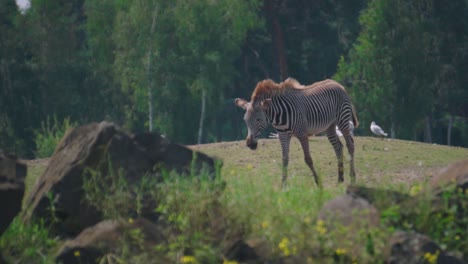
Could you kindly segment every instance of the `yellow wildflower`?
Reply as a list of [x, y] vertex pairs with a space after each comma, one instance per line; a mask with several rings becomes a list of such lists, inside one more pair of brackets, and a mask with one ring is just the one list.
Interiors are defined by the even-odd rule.
[[325, 226], [325, 222], [322, 220], [318, 220], [316, 225], [315, 228], [318, 233], [322, 235], [326, 233], [327, 232], [327, 228]]
[[223, 263], [224, 264], [238, 264], [238, 262], [233, 260], [233, 261], [228, 260], [224, 260]]
[[261, 224], [262, 228], [265, 229], [269, 227], [269, 222], [267, 221], [263, 221]]
[[134, 222], [133, 218], [129, 218], [128, 221], [128, 223], [132, 224]]
[[410, 195], [413, 196], [414, 196], [420, 193], [422, 188], [421, 187], [420, 185], [415, 185], [411, 187], [410, 190]]
[[182, 256], [180, 260], [182, 264], [183, 263], [192, 264], [198, 263], [195, 257], [193, 256]]
[[74, 251], [74, 256], [76, 257], [80, 257], [81, 254], [79, 250], [75, 250], [77, 251]]
[[440, 253], [441, 252], [437, 251], [433, 254], [429, 252], [426, 252], [424, 255], [424, 259], [426, 259], [428, 263], [433, 264], [437, 263], [437, 260]]
[[346, 254], [346, 249], [338, 248], [335, 250], [336, 255], [338, 255], [338, 256]]
[[282, 200], [280, 196], [277, 201], [277, 202], [280, 206], [282, 204]]
[[291, 255], [291, 252], [289, 248], [290, 242], [288, 238], [283, 238], [279, 244], [278, 245], [279, 248], [282, 252], [284, 256], [288, 256]]
[[455, 240], [460, 240], [460, 236], [458, 235], [456, 235], [455, 238]]

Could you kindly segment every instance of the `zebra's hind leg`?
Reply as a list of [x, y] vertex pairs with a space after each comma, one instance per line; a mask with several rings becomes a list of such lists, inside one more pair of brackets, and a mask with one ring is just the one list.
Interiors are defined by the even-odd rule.
[[322, 184], [320, 179], [313, 165], [313, 162], [310, 153], [309, 146], [308, 135], [306, 134], [304, 135], [297, 136], [297, 137], [300, 142], [301, 145], [304, 153], [304, 158], [305, 162], [308, 166], [312, 172], [315, 182], [319, 188], [322, 188]]
[[287, 176], [288, 172], [287, 173], [288, 168], [289, 158], [289, 151], [290, 141], [292, 136], [290, 134], [284, 133], [280, 133], [278, 134], [281, 146], [282, 152], [282, 188], [286, 187]]
[[345, 140], [349, 155], [350, 155], [350, 174], [351, 182], [354, 183], [355, 181], [356, 175], [355, 177], [354, 158], [354, 140], [351, 134], [350, 135], [349, 129], [347, 125], [341, 125], [343, 126], [339, 126], [339, 128], [341, 131]]
[[332, 124], [326, 131], [327, 137], [330, 142], [334, 148], [338, 164], [338, 182], [340, 183], [344, 181], [344, 175], [343, 177], [344, 172], [343, 159], [343, 146], [336, 132], [335, 124]]

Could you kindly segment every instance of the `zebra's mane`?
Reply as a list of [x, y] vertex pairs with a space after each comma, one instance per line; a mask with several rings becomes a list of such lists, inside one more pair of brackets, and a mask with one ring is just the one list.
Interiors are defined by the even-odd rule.
[[302, 89], [307, 88], [307, 87], [301, 84], [296, 80], [293, 78], [289, 78], [284, 81], [285, 82], [277, 83], [270, 79], [268, 79], [258, 82], [258, 83], [252, 95], [252, 101], [254, 101], [254, 99], [258, 97], [271, 96], [277, 95], [283, 93], [285, 90], [290, 89]]

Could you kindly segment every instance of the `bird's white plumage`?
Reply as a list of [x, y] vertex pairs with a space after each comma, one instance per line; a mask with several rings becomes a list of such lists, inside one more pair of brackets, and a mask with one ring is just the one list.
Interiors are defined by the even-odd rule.
[[269, 138], [279, 138], [279, 137], [278, 133], [270, 133]]
[[370, 128], [373, 133], [378, 136], [382, 136], [386, 137], [388, 134], [384, 132], [382, 128], [380, 126], [376, 125], [377, 124], [373, 121], [372, 120]]
[[349, 121], [349, 131], [351, 135], [355, 135], [353, 133], [355, 128], [353, 122], [351, 121]]
[[340, 137], [344, 136], [343, 135], [337, 126], [336, 127], [336, 134]]
[[[349, 121], [349, 131], [352, 136], [354, 136], [353, 132], [355, 127], [354, 126], [353, 122], [351, 121]], [[342, 133], [336, 125], [336, 134], [340, 137], [344, 136], [342, 134]]]

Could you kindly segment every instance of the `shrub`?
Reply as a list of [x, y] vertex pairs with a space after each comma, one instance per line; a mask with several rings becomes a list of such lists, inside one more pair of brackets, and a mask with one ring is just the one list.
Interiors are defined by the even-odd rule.
[[232, 216], [220, 199], [224, 188], [224, 184], [217, 175], [214, 180], [207, 174], [182, 176], [172, 172], [164, 172], [160, 175], [147, 174], [135, 181], [127, 179], [123, 170], [113, 171], [111, 162], [108, 163], [108, 172], [104, 175], [100, 172], [89, 170], [84, 180], [85, 200], [102, 211], [105, 218], [120, 219], [129, 219], [142, 216], [149, 212], [142, 212], [142, 208], [149, 204], [157, 207], [152, 209], [159, 215], [159, 222], [170, 225], [170, 233], [167, 243], [159, 245], [153, 252], [142, 251], [138, 252], [127, 250], [138, 241], [133, 234], [123, 241], [121, 248], [115, 250], [116, 256], [121, 260], [131, 263], [138, 263], [143, 259], [149, 259], [159, 256], [170, 259], [175, 263], [185, 260], [193, 259], [200, 263], [217, 263], [221, 262], [220, 233], [229, 238], [231, 234], [240, 234], [245, 226]]
[[11, 224], [10, 226], [0, 238], [0, 250], [7, 263], [53, 263], [53, 258], [51, 253], [57, 246], [57, 240], [51, 237], [43, 224], [30, 224], [30, 225], [22, 223], [17, 217]]
[[45, 122], [41, 122], [41, 129], [36, 131], [35, 130], [36, 158], [44, 158], [49, 157], [53, 154], [55, 149], [57, 145], [68, 129], [69, 129], [77, 125], [71, 122], [69, 118], [65, 118], [60, 124], [55, 116], [52, 121], [49, 116]]

